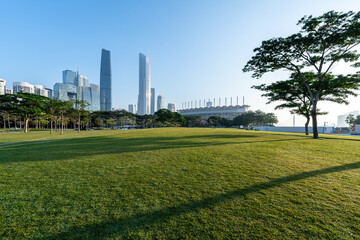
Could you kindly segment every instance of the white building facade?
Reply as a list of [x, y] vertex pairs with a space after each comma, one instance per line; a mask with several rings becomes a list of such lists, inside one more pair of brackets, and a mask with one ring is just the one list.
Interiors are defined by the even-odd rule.
[[0, 79], [0, 95], [5, 95], [6, 91], [6, 81], [4, 79]]
[[166, 105], [165, 98], [163, 95], [158, 95], [157, 102], [157, 111], [161, 109], [166, 109]]
[[139, 86], [138, 105], [137, 103], [138, 110], [138, 114], [140, 115], [151, 114], [151, 69], [148, 57], [141, 53], [139, 53]]

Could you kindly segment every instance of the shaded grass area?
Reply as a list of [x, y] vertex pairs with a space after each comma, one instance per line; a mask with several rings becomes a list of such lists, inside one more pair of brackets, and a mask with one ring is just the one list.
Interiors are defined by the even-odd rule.
[[228, 129], [174, 129], [154, 129], [124, 132], [104, 131], [65, 135], [44, 140], [45, 133], [26, 137], [21, 143], [12, 135], [0, 135], [1, 140], [6, 145], [0, 145], [0, 237], [6, 239], [20, 238], [31, 239], [99, 239], [196, 238], [200, 239], [219, 238], [314, 238], [335, 238], [358, 239], [360, 235], [360, 193], [360, 142], [349, 138], [332, 138], [316, 140], [300, 135], [243, 131]]

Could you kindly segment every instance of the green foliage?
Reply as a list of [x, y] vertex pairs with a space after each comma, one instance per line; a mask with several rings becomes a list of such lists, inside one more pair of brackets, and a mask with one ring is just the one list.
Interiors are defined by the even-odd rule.
[[186, 116], [184, 117], [186, 122], [185, 125], [187, 127], [206, 127], [208, 126], [208, 122], [202, 119], [201, 116]]
[[[335, 75], [331, 71], [335, 63], [341, 61], [349, 63], [357, 61], [360, 55], [354, 48], [360, 44], [360, 12], [356, 13], [350, 11], [346, 13], [331, 11], [318, 17], [308, 16], [303, 17], [298, 23], [301, 27], [301, 31], [286, 38], [273, 38], [269, 40], [263, 41], [261, 46], [254, 49], [255, 55], [251, 58], [243, 69], [244, 72], [253, 72], [253, 77], [257, 78], [261, 77], [264, 73], [271, 72], [278, 70], [287, 70], [291, 73], [296, 74], [298, 78], [302, 80], [308, 92], [311, 103], [311, 112], [313, 123], [314, 133], [313, 137], [318, 139], [317, 124], [317, 105], [322, 95], [324, 100], [333, 101], [340, 103], [346, 103], [344, 96], [337, 92], [338, 88], [344, 90], [345, 94], [352, 95], [357, 93], [352, 91], [360, 88], [360, 79], [359, 74], [339, 75]], [[307, 74], [313, 74], [313, 80], [309, 84]], [[356, 63], [351, 66], [357, 67], [360, 64]]]
[[180, 126], [184, 124], [185, 124], [185, 118], [181, 114], [177, 112], [173, 112], [167, 109], [161, 109], [154, 113], [154, 118], [158, 125], [165, 126]]
[[209, 126], [216, 127], [229, 127], [231, 125], [229, 121], [225, 118], [218, 116], [212, 116], [210, 117], [209, 117], [207, 121], [209, 125]]
[[265, 113], [259, 110], [255, 111], [249, 111], [245, 112], [238, 116], [233, 119], [233, 121], [232, 125], [235, 126], [242, 126], [246, 128], [250, 126], [272, 126], [278, 122], [276, 115], [273, 113]]
[[350, 114], [349, 114], [346, 119], [345, 121], [349, 126], [350, 128], [354, 128], [355, 123], [356, 124], [360, 124], [360, 115], [358, 115], [355, 117], [354, 115]]

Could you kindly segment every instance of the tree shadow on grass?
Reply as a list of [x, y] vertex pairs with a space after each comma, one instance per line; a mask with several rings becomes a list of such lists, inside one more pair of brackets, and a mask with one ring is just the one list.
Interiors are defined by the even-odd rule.
[[195, 200], [175, 206], [153, 211], [152, 212], [136, 214], [132, 216], [124, 218], [97, 224], [91, 224], [84, 226], [72, 227], [66, 231], [38, 238], [38, 240], [53, 239], [101, 239], [115, 235], [120, 235], [125, 234], [130, 231], [134, 231], [142, 229], [146, 229], [150, 227], [154, 224], [163, 222], [173, 216], [177, 216], [186, 213], [194, 212], [200, 209], [211, 207], [223, 202], [235, 199], [236, 198], [245, 196], [249, 194], [258, 192], [283, 185], [284, 184], [309, 178], [319, 176], [319, 175], [339, 172], [356, 169], [360, 168], [360, 161], [352, 163], [323, 169], [310, 171], [279, 178], [274, 179], [268, 182], [251, 185], [247, 187], [230, 192], [199, 200]]
[[[314, 139], [314, 141], [319, 140], [325, 139], [332, 140], [339, 140], [356, 141], [360, 141], [360, 137], [357, 138], [359, 139], [350, 138], [348, 138], [352, 136], [346, 137], [337, 137], [340, 135], [322, 134], [319, 137], [319, 139]], [[312, 134], [307, 135], [293, 134], [289, 134], [285, 132], [281, 133], [266, 132], [266, 134], [270, 135], [285, 136], [294, 136], [302, 138], [313, 139]]]
[[64, 160], [90, 156], [125, 153], [169, 149], [186, 148], [219, 146], [233, 144], [259, 143], [274, 142], [281, 142], [303, 140], [302, 138], [291, 138], [256, 140], [260, 136], [247, 134], [248, 135], [203, 135], [174, 137], [168, 136], [136, 138], [130, 137], [125, 138], [110, 136], [85, 137], [79, 138], [29, 142], [9, 144], [4, 146], [0, 146], [0, 154], [1, 156], [0, 163], [19, 162]]

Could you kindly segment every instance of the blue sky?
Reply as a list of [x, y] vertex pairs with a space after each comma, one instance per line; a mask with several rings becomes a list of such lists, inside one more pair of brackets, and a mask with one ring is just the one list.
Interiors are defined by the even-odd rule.
[[[26, 81], [52, 88], [54, 84], [61, 81], [61, 72], [66, 69], [75, 70], [88, 77], [90, 82], [99, 84], [101, 47], [110, 50], [112, 55], [113, 93], [113, 106], [127, 109], [127, 105], [137, 101], [138, 89], [138, 53], [142, 52], [150, 58], [152, 73], [152, 87], [156, 87], [156, 94], [165, 95], [166, 101], [175, 103], [178, 109], [182, 102], [203, 99], [216, 99], [228, 97], [245, 96], [245, 103], [250, 105], [252, 110], [273, 111], [274, 105], [266, 105], [266, 99], [260, 97], [261, 93], [250, 88], [255, 84], [268, 83], [286, 78], [288, 74], [284, 72], [271, 73], [258, 80], [252, 79], [248, 73], [242, 73], [242, 68], [251, 57], [253, 49], [261, 44], [261, 41], [274, 37], [287, 36], [298, 31], [297, 21], [304, 15], [319, 15], [329, 10], [344, 11], [360, 11], [360, 1], [307, 1], [291, 1], [275, 0], [271, 1], [211, 0], [177, 0], [81, 1], [34, 0], [30, 1], [0, 1], [1, 16], [0, 29], [0, 78], [7, 80], [7, 87], [11, 88], [14, 81]], [[359, 109], [360, 98], [352, 98], [349, 106], [325, 103], [319, 106], [330, 114], [319, 119], [336, 124], [336, 115]], [[287, 110], [275, 111], [282, 125], [292, 125], [291, 116]], [[347, 70], [340, 65], [337, 66], [339, 72]], [[302, 117], [298, 117], [297, 124], [302, 124]]]

